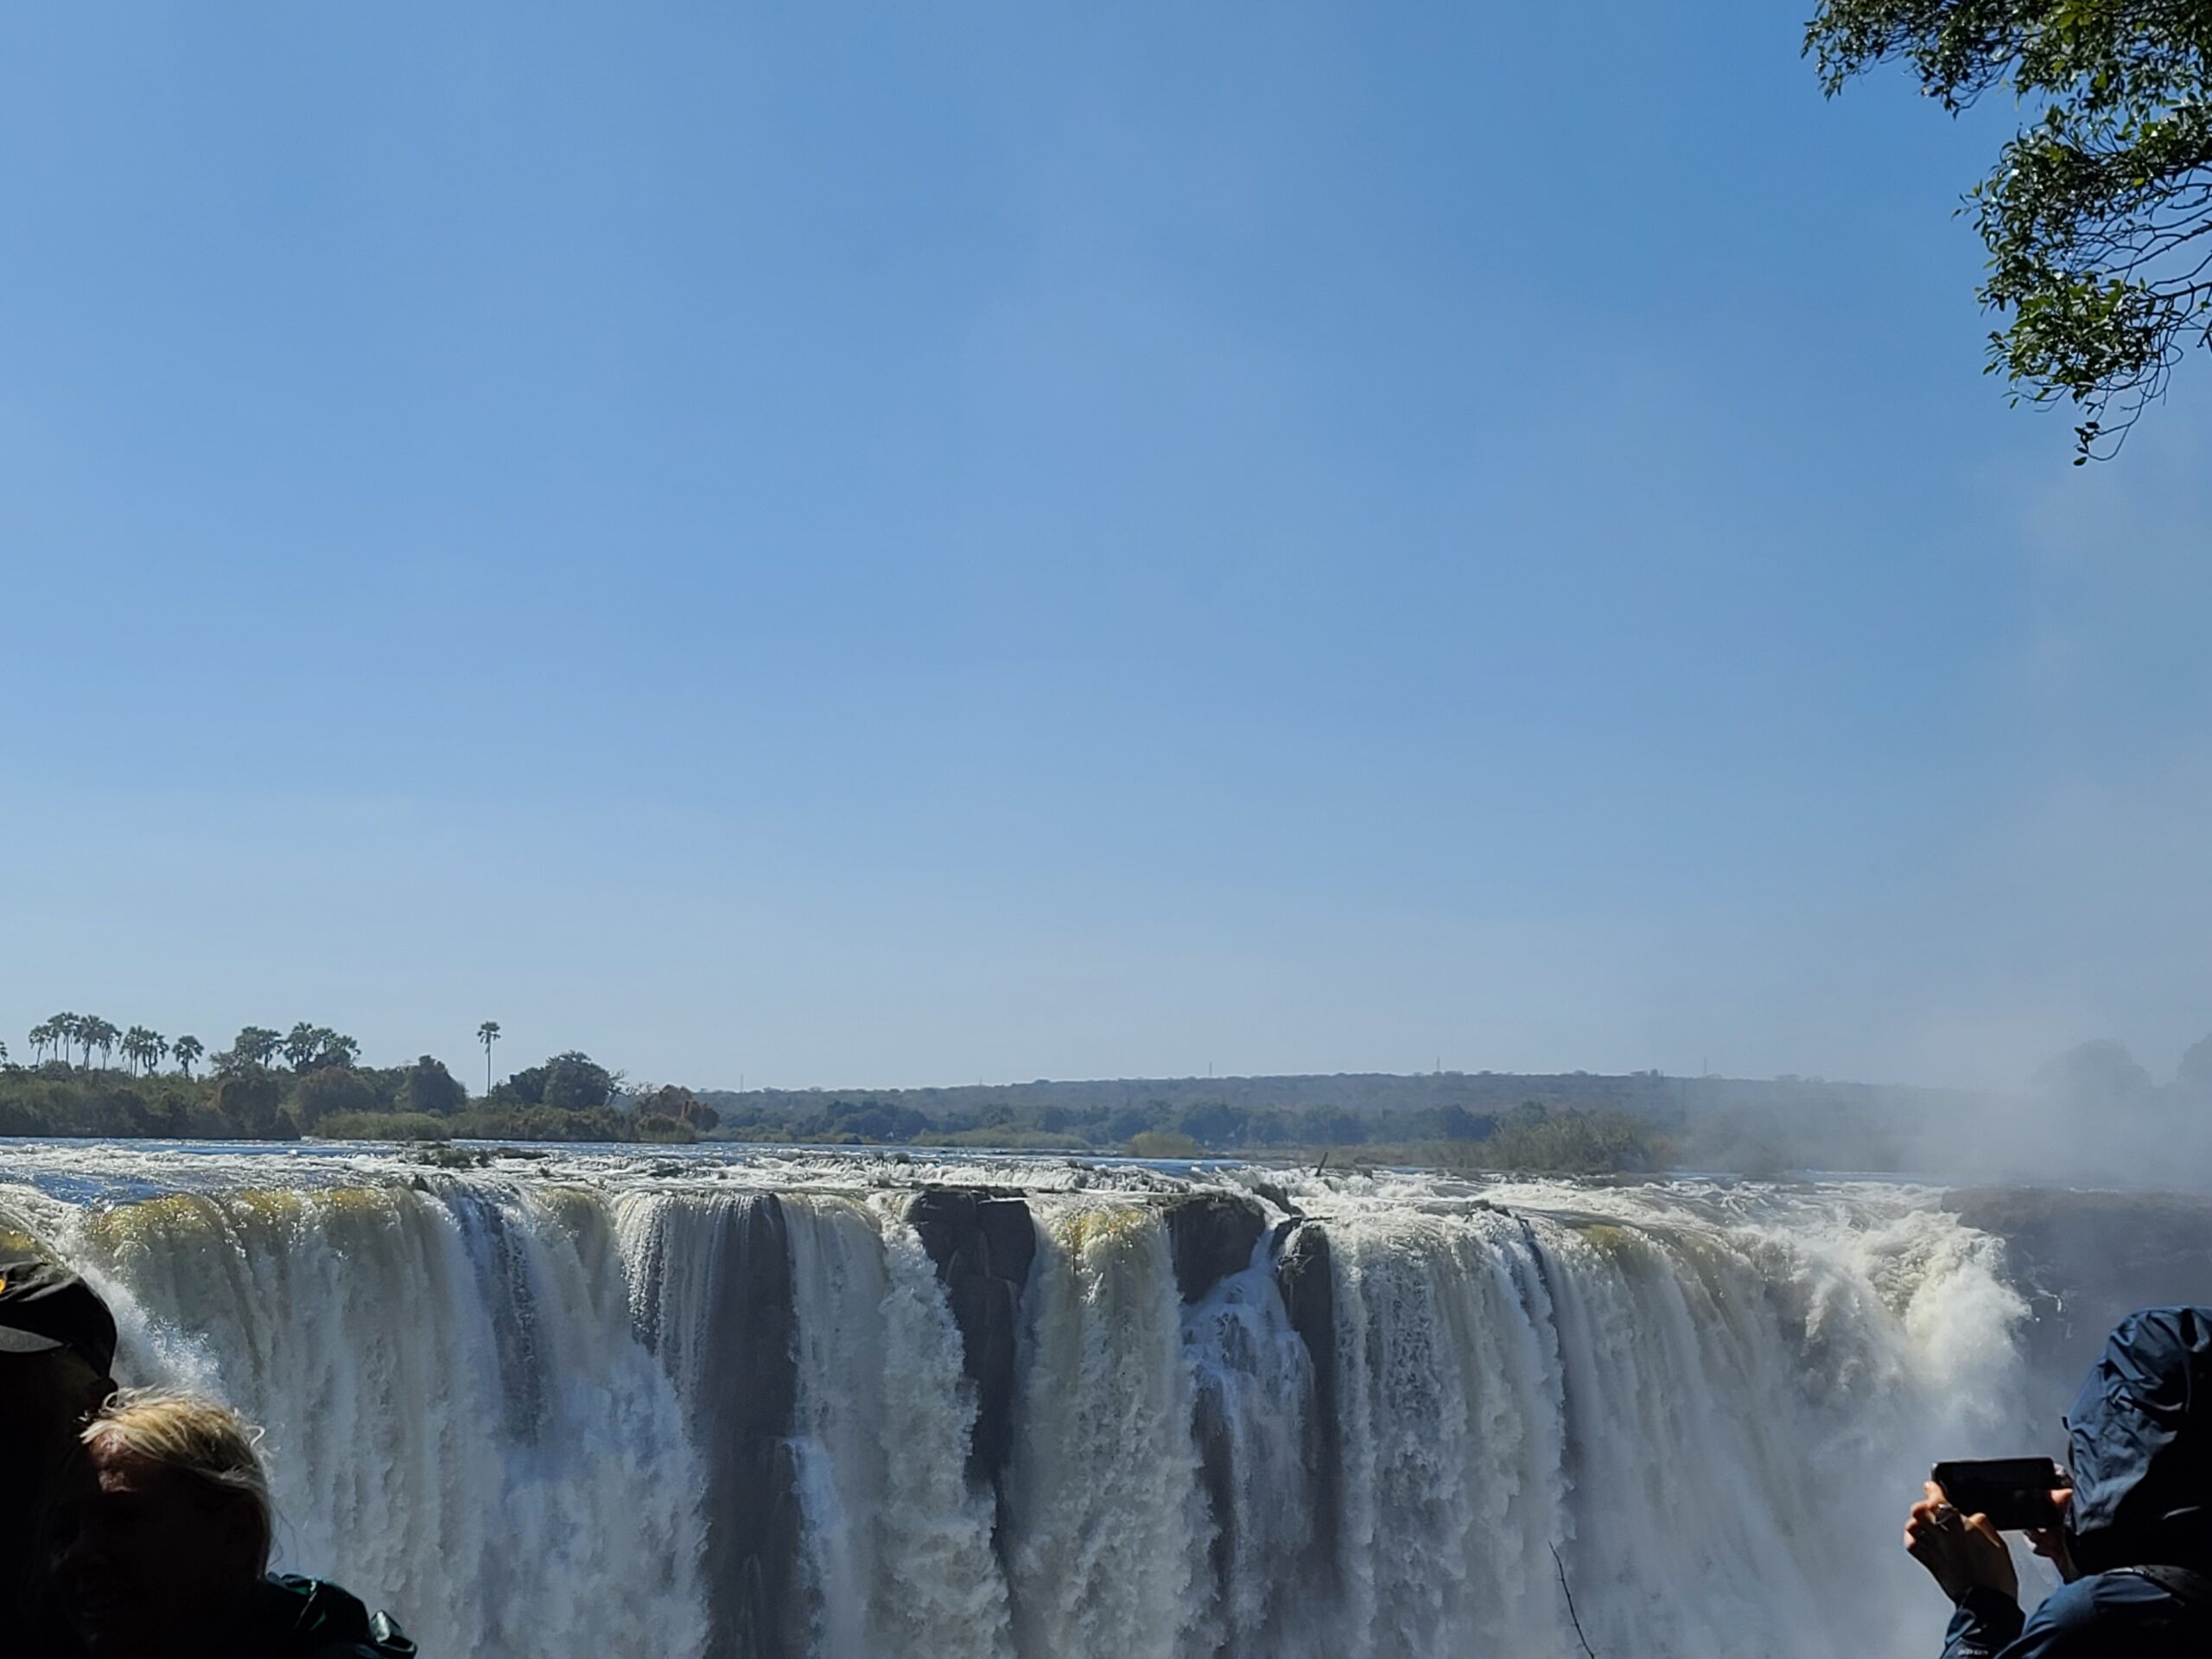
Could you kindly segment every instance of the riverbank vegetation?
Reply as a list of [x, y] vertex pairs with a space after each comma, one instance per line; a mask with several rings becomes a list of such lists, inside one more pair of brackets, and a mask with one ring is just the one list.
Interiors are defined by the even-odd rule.
[[[579, 1141], [684, 1141], [715, 1127], [715, 1111], [685, 1089], [623, 1090], [621, 1077], [580, 1052], [566, 1052], [518, 1071], [474, 1100], [440, 1059], [426, 1055], [402, 1066], [363, 1066], [357, 1041], [329, 1027], [299, 1021], [288, 1031], [248, 1025], [225, 1048], [213, 1052], [188, 1033], [171, 1039], [143, 1027], [121, 1027], [104, 1018], [64, 1013], [41, 1022], [29, 1033], [33, 1065], [13, 1064], [0, 1044], [0, 1135], [292, 1141], [308, 1135], [334, 1139], [434, 1141], [468, 1138]], [[487, 1021], [478, 1032], [488, 1054], [498, 1027]]]
[[1364, 1117], [1341, 1110], [1249, 1110], [1207, 1101], [1181, 1110], [1151, 1101], [1100, 1114], [998, 1109], [931, 1115], [869, 1097], [833, 1097], [798, 1110], [720, 1110], [688, 1088], [625, 1089], [616, 1074], [573, 1050], [519, 1071], [476, 1098], [431, 1054], [402, 1066], [359, 1066], [343, 1048], [303, 1048], [296, 1067], [252, 1042], [221, 1051], [210, 1074], [139, 1071], [56, 1059], [0, 1070], [0, 1134], [103, 1139], [357, 1139], [360, 1141], [684, 1141], [711, 1138], [766, 1146], [899, 1146], [1022, 1153], [1127, 1153], [1141, 1157], [1305, 1157], [1327, 1152], [1340, 1161], [1414, 1161], [1472, 1170], [1645, 1170], [1662, 1164], [1665, 1142], [1650, 1122], [1623, 1110], [1558, 1109], [1529, 1101], [1503, 1116], [1447, 1108]]
[[[476, 1097], [433, 1056], [396, 1066], [363, 1065], [356, 1040], [327, 1026], [245, 1027], [221, 1049], [92, 1016], [63, 1014], [40, 1023], [29, 1034], [34, 1064], [0, 1065], [0, 1135], [181, 1139], [664, 1142], [712, 1139], [772, 1145], [921, 1147], [1188, 1158], [1226, 1155], [1430, 1163], [1469, 1169], [1643, 1170], [1661, 1165], [1668, 1142], [1654, 1120], [1616, 1107], [1526, 1101], [1504, 1112], [1472, 1110], [1459, 1101], [1369, 1112], [1327, 1101], [1267, 1104], [1231, 1099], [1231, 1090], [1179, 1102], [1168, 1094], [1075, 1101], [953, 1098], [923, 1107], [908, 1097], [784, 1091], [707, 1096], [679, 1085], [638, 1086], [578, 1051], [563, 1052], [514, 1072]], [[499, 1028], [488, 1020], [477, 1029], [488, 1060]]]
[[[1927, 1124], [1971, 1124], [1993, 1103], [1956, 1093], [1786, 1077], [1759, 1082], [1644, 1072], [1357, 1074], [1058, 1082], [874, 1090], [713, 1090], [637, 1083], [578, 1051], [563, 1051], [498, 1078], [493, 1061], [501, 1027], [487, 1020], [473, 1030], [485, 1053], [485, 1090], [475, 1094], [434, 1056], [397, 1065], [366, 1065], [353, 1037], [315, 1022], [245, 1027], [222, 1046], [93, 1016], [60, 1014], [30, 1029], [29, 1064], [14, 1064], [0, 1044], [0, 1135], [40, 1136], [608, 1142], [728, 1141], [766, 1146], [934, 1148], [1186, 1159], [1228, 1157], [1343, 1166], [1414, 1164], [1475, 1172], [1601, 1173], [1690, 1168], [1773, 1177], [1802, 1170], [1904, 1171], [1942, 1166]], [[2093, 1084], [2136, 1116], [2179, 1091], [2212, 1098], [2212, 1061], [2193, 1062], [2168, 1086], [2092, 1045], [2066, 1058], [2051, 1088], [2069, 1099]]]

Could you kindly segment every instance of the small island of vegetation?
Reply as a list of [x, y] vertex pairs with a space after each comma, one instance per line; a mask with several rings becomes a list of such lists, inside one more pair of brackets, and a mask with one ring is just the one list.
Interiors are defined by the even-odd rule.
[[[442, 1061], [426, 1054], [401, 1066], [365, 1066], [357, 1040], [330, 1027], [299, 1021], [286, 1031], [249, 1024], [213, 1053], [195, 1035], [169, 1039], [145, 1027], [120, 1027], [104, 1017], [64, 1013], [41, 1022], [29, 1033], [33, 1064], [14, 1064], [0, 1043], [0, 1134], [23, 1136], [295, 1141], [308, 1134], [332, 1139], [440, 1140], [467, 1138], [592, 1141], [687, 1141], [716, 1127], [717, 1114], [688, 1090], [674, 1088], [624, 1090], [621, 1077], [578, 1052], [563, 1052], [515, 1073], [475, 1100]], [[488, 1058], [499, 1028], [488, 1020], [478, 1032]]]

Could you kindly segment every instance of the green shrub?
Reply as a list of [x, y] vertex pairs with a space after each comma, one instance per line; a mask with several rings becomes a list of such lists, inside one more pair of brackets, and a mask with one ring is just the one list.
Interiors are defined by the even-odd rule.
[[929, 1137], [926, 1143], [957, 1147], [1023, 1151], [1089, 1150], [1090, 1143], [1078, 1135], [1018, 1128], [1009, 1125], [976, 1127], [938, 1137]]
[[451, 1121], [418, 1113], [386, 1112], [383, 1113], [340, 1113], [325, 1118], [317, 1127], [319, 1135], [333, 1140], [391, 1141], [443, 1142], [451, 1139], [454, 1129]]
[[1141, 1132], [1132, 1137], [1128, 1144], [1128, 1154], [1138, 1158], [1161, 1160], [1197, 1157], [1203, 1150], [1192, 1136], [1176, 1130], [1152, 1129]]
[[1477, 1141], [1450, 1141], [1435, 1149], [1438, 1161], [1448, 1167], [1513, 1172], [1577, 1174], [1646, 1172], [1661, 1166], [1664, 1147], [1643, 1120], [1625, 1111], [1567, 1109], [1554, 1112], [1522, 1107], [1508, 1115], [1488, 1138]]

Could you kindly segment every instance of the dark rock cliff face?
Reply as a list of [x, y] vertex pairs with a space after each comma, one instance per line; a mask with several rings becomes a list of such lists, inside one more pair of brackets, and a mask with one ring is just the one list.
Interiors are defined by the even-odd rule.
[[[712, 1296], [705, 1313], [698, 1394], [692, 1402], [694, 1437], [705, 1453], [703, 1567], [709, 1598], [709, 1659], [777, 1659], [803, 1650], [805, 1632], [798, 1578], [800, 1513], [788, 1440], [793, 1430], [797, 1387], [792, 1286], [785, 1214], [775, 1195], [760, 1193], [717, 1205], [714, 1218]], [[641, 1334], [658, 1349], [660, 1332], [650, 1320]]]
[[1305, 1458], [1313, 1478], [1314, 1503], [1312, 1567], [1325, 1591], [1333, 1592], [1338, 1555], [1342, 1454], [1338, 1411], [1338, 1382], [1332, 1257], [1326, 1234], [1319, 1224], [1306, 1220], [1283, 1224], [1290, 1231], [1277, 1256], [1276, 1280], [1292, 1326], [1304, 1344], [1313, 1370], [1313, 1406], [1305, 1425]]
[[2212, 1302], [2212, 1200], [2187, 1195], [2011, 1187], [1958, 1190], [1943, 1202], [1966, 1224], [2005, 1240], [2012, 1282], [2029, 1300], [2031, 1316], [2024, 1343], [2038, 1395], [2035, 1407], [2056, 1412], [2069, 1402], [2118, 1319], [2143, 1306]]
[[963, 1338], [964, 1370], [977, 1392], [978, 1409], [968, 1465], [969, 1479], [978, 1487], [996, 1486], [1011, 1455], [1020, 1306], [1036, 1252], [1035, 1224], [1024, 1198], [983, 1191], [931, 1188], [915, 1195], [907, 1213], [938, 1270]]
[[1256, 1200], [1239, 1193], [1198, 1192], [1169, 1199], [1165, 1209], [1177, 1282], [1185, 1303], [1199, 1301], [1222, 1278], [1249, 1267], [1253, 1252], [1268, 1224], [1265, 1212]]

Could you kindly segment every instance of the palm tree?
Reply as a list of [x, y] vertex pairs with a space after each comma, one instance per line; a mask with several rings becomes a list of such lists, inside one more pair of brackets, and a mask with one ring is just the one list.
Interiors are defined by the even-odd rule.
[[318, 1064], [341, 1068], [352, 1067], [358, 1061], [360, 1051], [359, 1042], [349, 1036], [326, 1029], [318, 1033], [321, 1039], [317, 1058]]
[[84, 1018], [75, 1014], [64, 1012], [53, 1016], [48, 1022], [56, 1039], [58, 1057], [67, 1063], [70, 1051], [78, 1042]]
[[484, 1047], [486, 1058], [486, 1096], [491, 1093], [493, 1085], [493, 1047], [501, 1034], [501, 1028], [498, 1021], [487, 1020], [480, 1024], [477, 1034], [478, 1040]]
[[81, 1066], [86, 1070], [91, 1068], [92, 1050], [97, 1041], [100, 1020], [97, 1017], [73, 1014], [70, 1017], [73, 1038], [82, 1052]]
[[35, 1059], [41, 1063], [46, 1051], [56, 1039], [49, 1021], [41, 1021], [31, 1028], [29, 1033], [29, 1039]]
[[184, 1076], [188, 1079], [191, 1076], [191, 1067], [205, 1052], [204, 1045], [195, 1036], [185, 1034], [175, 1039], [171, 1051], [176, 1059]]
[[283, 1039], [272, 1029], [248, 1026], [241, 1029], [233, 1044], [231, 1052], [237, 1061], [244, 1065], [258, 1066], [265, 1065], [277, 1051]]
[[328, 1033], [303, 1021], [296, 1023], [283, 1039], [282, 1048], [287, 1060], [296, 1072], [306, 1071], [320, 1051], [321, 1039]]
[[134, 1072], [140, 1071], [150, 1074], [158, 1062], [161, 1054], [166, 1051], [166, 1045], [158, 1033], [143, 1026], [134, 1026], [122, 1036], [120, 1047]]
[[108, 1060], [121, 1033], [118, 1028], [105, 1018], [94, 1016], [86, 1019], [79, 1032], [80, 1039], [85, 1041], [86, 1048], [86, 1065], [90, 1065], [90, 1052], [96, 1046], [101, 1053], [103, 1068], [106, 1066]]

